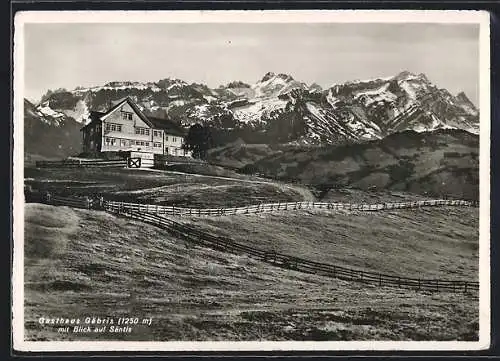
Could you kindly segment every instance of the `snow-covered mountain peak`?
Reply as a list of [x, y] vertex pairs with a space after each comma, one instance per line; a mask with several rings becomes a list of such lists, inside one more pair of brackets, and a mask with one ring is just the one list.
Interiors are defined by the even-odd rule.
[[225, 88], [233, 89], [238, 88], [250, 88], [250, 85], [241, 81], [232, 81], [225, 86], [221, 86], [222, 88], [226, 87]]
[[474, 105], [470, 99], [469, 99], [465, 93], [465, 92], [462, 91], [457, 94], [456, 99], [460, 102], [464, 104], [466, 104], [470, 106], [474, 106]]
[[420, 82], [430, 84], [430, 82], [426, 75], [422, 73], [416, 74], [406, 70], [404, 70], [391, 79], [399, 82], [406, 81]]
[[114, 90], [122, 90], [124, 91], [136, 89], [137, 90], [150, 90], [153, 92], [157, 92], [161, 90], [155, 83], [149, 82], [143, 82], [121, 81], [112, 81], [107, 83], [102, 86], [84, 87], [77, 87], [69, 92], [77, 95], [81, 95], [90, 92], [94, 93], [99, 91]]
[[323, 92], [323, 88], [318, 84], [316, 83], [314, 83], [310, 85], [308, 89], [311, 92], [315, 92], [319, 93]]
[[292, 76], [283, 73], [277, 74], [272, 72], [268, 72], [261, 80], [252, 86], [252, 88], [255, 92], [255, 98], [262, 98], [277, 97], [285, 94], [289, 92], [293, 89], [306, 89], [308, 88], [306, 84], [294, 80]]
[[276, 76], [277, 75], [273, 72], [267, 72], [264, 76], [259, 82], [265, 82]]

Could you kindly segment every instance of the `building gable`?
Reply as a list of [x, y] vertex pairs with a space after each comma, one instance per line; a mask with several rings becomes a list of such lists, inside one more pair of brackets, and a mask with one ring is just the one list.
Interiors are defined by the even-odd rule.
[[[101, 117], [101, 120], [105, 122], [120, 124], [131, 124], [135, 127], [149, 128], [153, 128], [152, 124], [148, 120], [147, 118], [133, 102], [130, 98], [125, 98], [125, 99], [111, 108], [105, 115]], [[125, 116], [129, 114], [129, 117]]]

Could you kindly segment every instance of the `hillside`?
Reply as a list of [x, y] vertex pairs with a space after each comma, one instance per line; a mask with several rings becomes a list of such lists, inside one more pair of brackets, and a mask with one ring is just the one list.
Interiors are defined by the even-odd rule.
[[177, 205], [185, 207], [227, 207], [275, 201], [280, 202], [310, 200], [315, 199], [310, 191], [298, 186], [289, 185], [263, 180], [257, 180], [244, 176], [237, 178], [228, 178], [224, 176], [207, 176], [199, 174], [191, 174], [158, 170], [154, 170], [85, 168], [36, 169], [27, 167], [24, 172], [25, 176], [25, 184], [35, 191], [43, 193], [48, 192], [64, 196], [102, 196], [109, 200], [126, 201], [167, 205]]
[[324, 191], [334, 188], [352, 187], [364, 189], [397, 190], [437, 197], [447, 196], [470, 199], [477, 199], [479, 190], [479, 144], [478, 137], [465, 131], [455, 130], [441, 130], [421, 133], [410, 131], [393, 134], [381, 140], [338, 146], [308, 147], [297, 147], [285, 146], [275, 147], [238, 144], [213, 150], [210, 154], [210, 160], [215, 163], [239, 166], [243, 172], [260, 174], [272, 178], [309, 184]]
[[[51, 150], [39, 149], [39, 151], [59, 154], [66, 146], [60, 143], [55, 133], [62, 133], [57, 124], [62, 123], [87, 123], [90, 109], [104, 111], [112, 103], [127, 96], [131, 97], [146, 114], [159, 117], [168, 117], [186, 127], [196, 123], [201, 123], [210, 128], [217, 147], [241, 138], [247, 143], [291, 144], [341, 144], [379, 139], [403, 130], [428, 131], [440, 129], [461, 129], [477, 134], [479, 127], [479, 111], [463, 92], [453, 95], [435, 85], [423, 74], [415, 74], [405, 71], [392, 77], [336, 84], [324, 90], [316, 84], [307, 85], [287, 74], [268, 73], [252, 85], [237, 81], [212, 89], [205, 85], [170, 78], [144, 83], [128, 81], [111, 82], [104, 85], [88, 88], [78, 87], [72, 90], [59, 89], [54, 91], [49, 90], [35, 107], [26, 103], [25, 117], [52, 124], [53, 130], [27, 134], [27, 140], [42, 139]], [[65, 128], [66, 137], [73, 137], [77, 133]], [[74, 143], [74, 148], [78, 148], [78, 143]]]
[[[442, 207], [378, 212], [348, 211], [338, 211], [334, 214], [318, 210], [308, 210], [276, 213], [252, 216], [232, 216], [191, 218], [192, 224], [204, 228], [207, 232], [231, 238], [242, 244], [250, 244], [257, 248], [305, 258], [310, 260], [363, 270], [410, 277], [456, 279], [477, 281], [478, 269], [479, 216], [477, 208]], [[400, 235], [404, 228], [404, 238]]]
[[[145, 340], [149, 341], [200, 340], [409, 340], [478, 340], [478, 301], [460, 294], [434, 294], [389, 288], [379, 288], [277, 268], [241, 255], [233, 255], [190, 245], [171, 236], [161, 229], [128, 219], [120, 218], [105, 213], [28, 203], [25, 209], [25, 331], [27, 340]], [[372, 262], [371, 268], [396, 266], [403, 270], [421, 270], [424, 275], [458, 272], [477, 272], [477, 258], [469, 256], [477, 253], [477, 224], [463, 222], [459, 213], [450, 213], [459, 226], [456, 230], [464, 237], [452, 240], [447, 228], [435, 234], [431, 223], [427, 226], [431, 231], [419, 234], [415, 225], [408, 242], [419, 249], [418, 257], [395, 237], [392, 244], [395, 248], [383, 255], [386, 262]], [[132, 315], [141, 319], [152, 317], [151, 326], [138, 325], [129, 333], [59, 333], [56, 326], [38, 324], [38, 318], [58, 315], [84, 318], [88, 316], [118, 317]], [[320, 221], [328, 235], [337, 233], [337, 254], [333, 253], [331, 259], [348, 256], [350, 261], [367, 254], [358, 254], [359, 247], [349, 239], [342, 225], [336, 226], [335, 217], [326, 217]], [[381, 225], [374, 219], [371, 229], [372, 242], [383, 242], [383, 232], [399, 234], [401, 222], [412, 225], [410, 213], [394, 214]], [[303, 257], [314, 257], [314, 248], [321, 249], [321, 243], [330, 246], [331, 237], [311, 235], [307, 226], [301, 234], [303, 247], [292, 246], [288, 251]], [[275, 223], [259, 217], [243, 217], [236, 227], [242, 230], [247, 220], [272, 229]], [[439, 222], [439, 214], [419, 214], [423, 221]], [[296, 228], [293, 219], [284, 218], [279, 227]], [[279, 233], [272, 238], [281, 248], [286, 238], [279, 239]], [[364, 216], [360, 213], [358, 221], [363, 224]], [[255, 233], [255, 239], [266, 240]]]
[[24, 100], [24, 145], [25, 161], [29, 163], [37, 160], [46, 159], [60, 159], [81, 152], [81, 140], [82, 136], [80, 131], [81, 125], [72, 118], [59, 113], [53, 112], [43, 108], [44, 113], [29, 101]]

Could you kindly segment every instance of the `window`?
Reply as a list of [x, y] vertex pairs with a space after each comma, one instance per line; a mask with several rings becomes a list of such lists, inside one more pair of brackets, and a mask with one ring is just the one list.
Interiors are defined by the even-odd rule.
[[132, 120], [132, 113], [128, 112], [126, 112], [122, 111], [122, 119], [127, 120]]
[[123, 127], [119, 124], [106, 123], [106, 130], [107, 132], [112, 131], [116, 131], [121, 132], [122, 128]]
[[158, 147], [157, 148], [162, 146], [162, 144], [157, 142], [154, 142], [154, 147]]
[[156, 137], [157, 137], [161, 136], [161, 132], [159, 131], [155, 131], [157, 130], [153, 131], [153, 135]]
[[187, 156], [188, 153], [186, 149], [185, 148], [183, 152], [185, 157], [186, 156]]
[[173, 137], [172, 141], [175, 143], [177, 140], [177, 138], [175, 137]]
[[145, 146], [149, 146], [149, 142], [145, 142]]
[[168, 136], [165, 136], [165, 141], [168, 141], [169, 140]]
[[150, 130], [148, 129], [137, 127], [135, 129], [135, 134], [145, 135], [149, 135], [150, 134]]
[[121, 140], [121, 146], [124, 147], [128, 145], [128, 141], [126, 140]]
[[117, 139], [108, 137], [105, 137], [105, 141], [106, 145], [110, 146], [114, 146], [117, 145]]
[[165, 150], [165, 154], [169, 154], [168, 147], [166, 147]]
[[136, 141], [135, 143], [136, 145], [140, 145], [141, 142], [140, 141]]

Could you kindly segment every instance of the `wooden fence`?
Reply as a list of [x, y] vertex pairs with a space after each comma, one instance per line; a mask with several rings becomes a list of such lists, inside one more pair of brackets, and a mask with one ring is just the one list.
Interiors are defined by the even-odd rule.
[[127, 210], [164, 215], [177, 216], [216, 216], [246, 214], [253, 214], [306, 209], [341, 210], [376, 211], [398, 209], [446, 206], [461, 206], [472, 207], [478, 206], [478, 202], [462, 200], [427, 200], [425, 201], [403, 202], [396, 202], [373, 204], [339, 203], [311, 202], [295, 202], [273, 203], [244, 206], [245, 207], [221, 208], [208, 208], [204, 209], [196, 208], [187, 208], [171, 206], [165, 206], [154, 204], [146, 204], [111, 201], [106, 201], [105, 204], [106, 209], [117, 211], [123, 211]]
[[181, 223], [165, 217], [149, 213], [142, 213], [129, 209], [114, 212], [119, 215], [138, 220], [164, 229], [174, 236], [196, 244], [216, 250], [237, 254], [246, 254], [260, 260], [282, 268], [339, 279], [364, 283], [379, 287], [392, 287], [412, 289], [421, 291], [438, 292], [461, 292], [477, 298], [480, 283], [460, 280], [431, 279], [411, 278], [353, 269], [335, 265], [317, 262], [279, 253], [274, 251], [258, 249], [236, 242], [230, 238], [217, 236], [202, 231], [191, 225]]
[[102, 167], [127, 167], [127, 159], [121, 160], [73, 160], [51, 161], [36, 161], [36, 168], [79, 168]]
[[[63, 197], [47, 193], [40, 197], [40, 201], [42, 201], [42, 203], [59, 206], [67, 206], [75, 208], [94, 209], [99, 205], [99, 202], [94, 199], [87, 197], [82, 197], [78, 198], [72, 197]], [[102, 205], [102, 201], [100, 204]]]
[[[394, 287], [436, 292], [440, 291], [451, 292], [462, 292], [474, 297], [478, 296], [479, 283], [460, 280], [429, 279], [411, 278], [353, 269], [340, 266], [317, 262], [283, 254], [270, 250], [262, 250], [238, 243], [227, 237], [216, 236], [200, 230], [193, 226], [175, 221], [156, 211], [156, 205], [139, 205], [151, 208], [147, 209], [130, 206], [136, 204], [108, 201], [86, 197], [76, 198], [62, 197], [48, 193], [36, 199], [43, 203], [61, 206], [68, 206], [76, 208], [93, 209], [103, 209], [116, 214], [138, 220], [164, 229], [178, 238], [212, 249], [238, 254], [244, 253], [260, 260], [283, 268], [351, 281], [361, 282], [381, 287]], [[376, 210], [387, 209], [409, 208], [408, 204], [413, 204], [419, 202], [407, 202], [403, 203], [389, 203], [393, 205], [385, 208], [375, 208], [376, 205], [358, 205], [352, 209]], [[459, 201], [437, 200], [435, 201], [425, 201], [427, 206], [463, 205], [470, 206], [469, 201]], [[298, 207], [287, 209], [300, 209], [297, 203], [292, 203]]]

